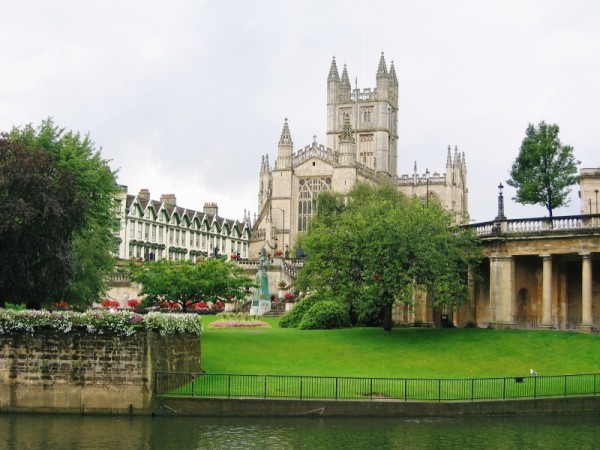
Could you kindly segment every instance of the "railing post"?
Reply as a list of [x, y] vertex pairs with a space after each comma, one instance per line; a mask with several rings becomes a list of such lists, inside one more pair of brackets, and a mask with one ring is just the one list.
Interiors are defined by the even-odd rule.
[[266, 400], [267, 396], [267, 375], [264, 375], [264, 397]]
[[337, 402], [338, 398], [338, 377], [336, 377], [335, 382], [335, 399]]
[[195, 395], [195, 380], [196, 379], [192, 378], [191, 389], [192, 393], [192, 397], [196, 396]]
[[472, 377], [471, 382], [471, 400], [473, 403], [474, 399], [474, 381], [475, 381]]
[[407, 392], [408, 381], [405, 377], [404, 382], [404, 399], [406, 403], [407, 401], [407, 397], [408, 393]]
[[503, 381], [503, 397], [502, 395], [503, 401], [506, 397], [506, 378], [504, 378]]
[[567, 376], [565, 375], [563, 376], [564, 380], [564, 395], [566, 398], [567, 394]]
[[370, 378], [370, 399], [372, 402], [373, 396], [373, 378]]
[[438, 379], [438, 402], [441, 402], [441, 384], [442, 380], [440, 379]]
[[537, 393], [537, 377], [534, 377], [534, 393], [533, 397], [535, 400]]
[[302, 394], [303, 382], [303, 378], [301, 375], [300, 380], [300, 399], [302, 399]]
[[227, 394], [228, 398], [231, 398], [231, 374], [228, 374], [228, 387]]

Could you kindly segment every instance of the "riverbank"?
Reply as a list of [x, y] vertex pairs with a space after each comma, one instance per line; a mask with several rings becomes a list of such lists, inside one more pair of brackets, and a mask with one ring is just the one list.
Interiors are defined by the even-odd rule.
[[564, 414], [600, 413], [600, 396], [485, 401], [463, 402], [408, 402], [384, 400], [366, 401], [300, 400], [274, 399], [252, 399], [246, 398], [236, 399], [176, 397], [167, 396], [153, 398], [152, 414], [162, 416], [209, 416], [232, 417], [291, 417], [314, 416], [343, 417], [433, 417], [511, 415]]

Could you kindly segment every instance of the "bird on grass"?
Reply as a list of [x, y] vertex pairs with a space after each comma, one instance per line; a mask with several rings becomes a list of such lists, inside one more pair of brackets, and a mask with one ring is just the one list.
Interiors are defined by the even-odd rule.
[[534, 369], [530, 369], [530, 374], [533, 376], [537, 376], [538, 374]]

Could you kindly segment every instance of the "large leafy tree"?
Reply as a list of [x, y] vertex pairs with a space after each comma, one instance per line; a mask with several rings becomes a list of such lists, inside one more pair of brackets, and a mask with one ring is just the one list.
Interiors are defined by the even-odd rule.
[[[115, 209], [115, 200], [118, 189], [115, 178], [115, 174], [89, 137], [56, 126], [51, 119], [46, 119], [37, 128], [30, 124], [20, 128], [13, 128], [8, 136], [8, 140], [29, 151], [44, 154], [51, 162], [52, 170], [70, 173], [74, 183], [74, 205], [78, 207], [79, 225], [69, 230], [69, 243], [67, 251], [72, 264], [69, 279], [65, 282], [57, 283], [56, 289], [61, 291], [60, 297], [72, 304], [86, 305], [100, 299], [106, 288], [105, 279], [115, 265], [112, 253], [115, 243], [114, 231], [118, 228], [119, 224]], [[55, 301], [52, 297], [40, 298], [35, 301], [42, 303]], [[3, 174], [9, 178], [11, 174]], [[33, 228], [39, 230], [37, 225]]]
[[56, 166], [56, 157], [38, 148], [30, 148], [23, 143], [12, 140], [5, 134], [0, 137], [0, 261], [0, 306], [4, 306], [6, 302], [37, 304], [56, 301], [62, 297], [65, 287], [75, 272], [71, 249], [74, 232], [84, 225], [88, 202], [79, 195], [74, 171]]
[[526, 130], [526, 135], [521, 145], [519, 154], [514, 162], [510, 174], [512, 178], [506, 181], [511, 186], [517, 189], [516, 196], [512, 199], [522, 204], [538, 204], [544, 206], [548, 211], [550, 219], [553, 215], [553, 209], [568, 205], [568, 196], [570, 192], [570, 187], [578, 181], [577, 166], [580, 162], [575, 159], [572, 146], [562, 144], [559, 138], [559, 127], [555, 124], [551, 124], [541, 121], [537, 127], [530, 123]]
[[398, 192], [392, 184], [374, 187], [359, 182], [351, 191], [346, 202], [329, 198], [337, 194], [323, 193], [318, 197], [319, 209], [308, 233], [300, 238], [300, 243], [308, 253], [304, 268], [300, 271], [297, 284], [304, 291], [325, 293], [346, 302], [355, 321], [359, 323], [379, 323], [388, 331], [392, 326], [392, 306], [396, 301], [412, 305], [417, 289], [425, 290], [435, 306], [462, 304], [466, 299], [467, 275], [468, 265], [477, 263], [479, 252], [476, 238], [470, 230], [456, 226], [452, 215], [433, 203], [426, 209], [419, 200], [409, 198]]
[[144, 300], [145, 304], [155, 305], [164, 301], [175, 301], [185, 311], [189, 302], [194, 303], [202, 300], [207, 301], [215, 301], [219, 299], [226, 301], [233, 298], [245, 298], [250, 287], [254, 286], [254, 282], [241, 267], [236, 264], [225, 261], [219, 258], [213, 258], [196, 262], [163, 260], [146, 262], [140, 265], [132, 265], [131, 280], [142, 284], [140, 295], [147, 296]]

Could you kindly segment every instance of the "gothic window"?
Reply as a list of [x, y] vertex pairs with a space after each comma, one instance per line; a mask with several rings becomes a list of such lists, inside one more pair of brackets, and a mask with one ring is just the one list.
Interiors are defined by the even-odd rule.
[[374, 167], [373, 148], [373, 143], [374, 139], [373, 134], [361, 134], [359, 137], [359, 162], [364, 165], [372, 168]]
[[306, 231], [308, 228], [308, 224], [313, 212], [313, 203], [320, 192], [331, 189], [331, 178], [314, 178], [310, 179], [299, 179], [298, 206], [298, 231]]
[[361, 120], [363, 124], [370, 124], [372, 123], [373, 109], [375, 109], [371, 106], [367, 107], [362, 107], [360, 111], [361, 116]]

